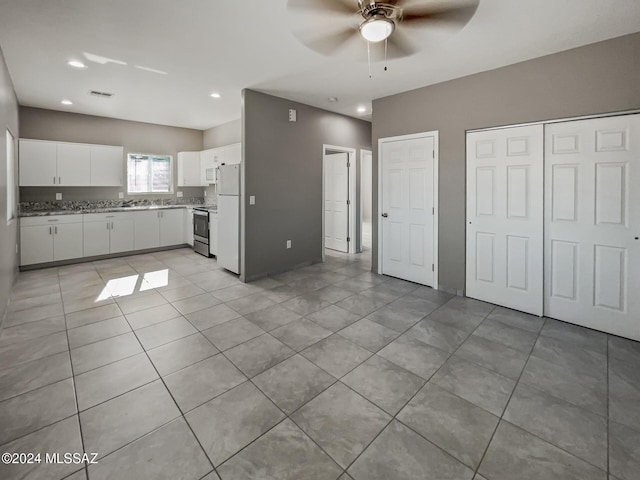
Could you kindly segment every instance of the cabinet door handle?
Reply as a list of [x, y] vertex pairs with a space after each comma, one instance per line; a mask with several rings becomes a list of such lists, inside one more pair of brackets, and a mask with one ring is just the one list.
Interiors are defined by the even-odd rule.
[[57, 183], [56, 182], [56, 178], [54, 175], [53, 180], [53, 184]]
[[108, 231], [110, 227], [109, 228], [109, 223], [108, 221], [106, 225], [107, 229]]
[[111, 229], [115, 228], [114, 227], [114, 223], [112, 221], [111, 223]]
[[58, 183], [61, 184], [61, 178], [59, 175], [58, 179]]
[[57, 226], [55, 226], [54, 228], [54, 232], [57, 236]]
[[50, 225], [49, 229], [49, 233], [51, 236], [52, 232], [52, 228]]

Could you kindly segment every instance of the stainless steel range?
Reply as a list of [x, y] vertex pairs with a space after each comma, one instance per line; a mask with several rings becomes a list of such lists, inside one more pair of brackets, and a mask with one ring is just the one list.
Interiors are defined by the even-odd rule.
[[202, 208], [194, 208], [193, 213], [194, 244], [194, 249], [196, 252], [208, 257], [210, 256], [210, 247], [209, 249], [210, 241], [209, 216], [209, 210]]

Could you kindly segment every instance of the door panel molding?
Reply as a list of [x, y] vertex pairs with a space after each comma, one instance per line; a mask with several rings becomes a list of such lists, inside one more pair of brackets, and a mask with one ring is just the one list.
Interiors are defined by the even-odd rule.
[[[543, 249], [544, 242], [543, 191], [543, 128], [541, 124], [509, 129], [482, 131], [467, 134], [467, 171], [466, 280], [466, 292], [468, 296], [541, 316], [543, 312]], [[491, 145], [491, 155], [486, 154], [486, 145]]]

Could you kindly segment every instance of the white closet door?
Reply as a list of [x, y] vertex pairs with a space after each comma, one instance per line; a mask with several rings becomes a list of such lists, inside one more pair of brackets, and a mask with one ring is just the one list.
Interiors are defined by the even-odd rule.
[[640, 341], [640, 114], [553, 124], [546, 127], [546, 148], [545, 277], [545, 315], [562, 320]]
[[382, 246], [381, 273], [430, 286], [434, 286], [434, 155], [434, 136], [413, 139], [389, 141], [382, 142], [382, 216], [381, 220]]
[[534, 125], [468, 133], [467, 139], [467, 266], [466, 294], [471, 297], [537, 315], [543, 314], [543, 125]]
[[325, 155], [324, 160], [324, 201], [325, 235], [325, 247], [343, 252], [348, 252], [348, 188], [349, 186], [348, 153], [340, 153]]

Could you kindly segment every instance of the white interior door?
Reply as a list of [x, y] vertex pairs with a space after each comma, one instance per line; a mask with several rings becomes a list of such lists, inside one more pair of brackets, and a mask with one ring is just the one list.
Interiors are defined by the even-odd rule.
[[545, 315], [562, 320], [640, 341], [640, 115], [621, 116], [553, 124], [546, 127], [546, 174], [545, 269]]
[[469, 133], [467, 137], [467, 232], [466, 253], [467, 257], [466, 294], [471, 297], [538, 315], [543, 313], [543, 125], [535, 125]]
[[349, 158], [347, 153], [338, 153], [324, 155], [324, 203], [325, 247], [343, 252], [348, 252], [349, 212], [348, 204], [349, 192]]
[[382, 199], [381, 224], [382, 244], [381, 273], [430, 286], [434, 286], [434, 139], [430, 136], [403, 140], [383, 141], [381, 149], [382, 153], [381, 188]]

